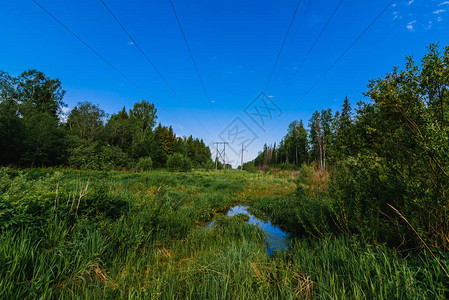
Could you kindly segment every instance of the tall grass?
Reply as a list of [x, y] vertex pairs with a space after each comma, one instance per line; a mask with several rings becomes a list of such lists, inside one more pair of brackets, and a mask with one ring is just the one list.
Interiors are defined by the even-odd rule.
[[[245, 200], [255, 210], [277, 221], [292, 232], [295, 226], [301, 226], [296, 209], [298, 201], [291, 188], [292, 180], [287, 177], [239, 172], [195, 172], [183, 174], [161, 172], [141, 173], [98, 172], [43, 169], [17, 171], [3, 168], [0, 172], [0, 296], [6, 299], [31, 299], [35, 298], [132, 299], [286, 299], [309, 298], [444, 298], [449, 296], [449, 283], [435, 261], [425, 253], [411, 254], [405, 257], [382, 245], [375, 248], [360, 242], [355, 238], [324, 236], [318, 239], [299, 237], [293, 238], [291, 249], [286, 253], [279, 253], [272, 257], [266, 255], [264, 234], [260, 229], [244, 222], [238, 217], [216, 216], [236, 203]], [[446, 253], [439, 253], [440, 261], [448, 268], [449, 257]], [[215, 217], [215, 226], [204, 229], [201, 225]]]

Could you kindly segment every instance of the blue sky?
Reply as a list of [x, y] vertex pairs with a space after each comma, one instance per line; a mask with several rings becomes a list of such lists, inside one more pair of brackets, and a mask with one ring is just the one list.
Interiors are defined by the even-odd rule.
[[[290, 121], [302, 119], [307, 123], [313, 111], [326, 108], [339, 109], [345, 96], [354, 104], [363, 98], [368, 80], [383, 76], [395, 66], [403, 67], [405, 55], [413, 54], [417, 61], [427, 52], [426, 46], [437, 41], [443, 46], [449, 45], [449, 1], [417, 0], [395, 1], [379, 19], [310, 92], [310, 89], [365, 28], [388, 4], [390, 0], [361, 1], [343, 0], [340, 7], [287, 90], [282, 94], [288, 82], [340, 0], [302, 0], [269, 86], [264, 89], [297, 4], [297, 0], [257, 1], [218, 0], [214, 1], [194, 0], [188, 1], [172, 0], [175, 6], [211, 102], [206, 99], [168, 0], [144, 1], [105, 0], [107, 4], [180, 96], [184, 104], [173, 94], [106, 10], [99, 0], [61, 1], [42, 0], [38, 2], [126, 75], [133, 83], [128, 82], [52, 19], [30, 0], [3, 1], [0, 13], [1, 42], [0, 53], [0, 69], [16, 75], [25, 70], [33, 68], [60, 79], [66, 92], [65, 101], [71, 109], [78, 101], [89, 101], [97, 104], [108, 113], [115, 113], [124, 106], [130, 108], [134, 102], [145, 99], [155, 103], [158, 109], [158, 121], [172, 126], [178, 135], [193, 135], [204, 139], [206, 143], [223, 140], [223, 134], [237, 117], [257, 136], [245, 151], [245, 161], [254, 158], [264, 143], [280, 142]], [[263, 89], [282, 112], [280, 116], [277, 112], [261, 127], [243, 111]], [[229, 159], [235, 166], [239, 163], [238, 155], [229, 151]], [[230, 144], [237, 151], [238, 146]]]

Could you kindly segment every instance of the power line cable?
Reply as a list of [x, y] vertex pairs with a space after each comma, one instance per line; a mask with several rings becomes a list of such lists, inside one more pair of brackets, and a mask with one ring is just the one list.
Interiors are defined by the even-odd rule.
[[[289, 111], [293, 110], [303, 98], [305, 98], [337, 64], [349, 51], [363, 36], [377, 21], [387, 10], [396, 0], [391, 0], [377, 15], [365, 28], [352, 42], [340, 55], [322, 74], [306, 92], [295, 102], [293, 106]], [[279, 123], [275, 124], [270, 131], [265, 134], [265, 137], [274, 130]]]
[[267, 81], [265, 85], [265, 90], [267, 89], [269, 85], [276, 67], [281, 54], [286, 41], [294, 21], [301, 2], [301, 0], [298, 0], [297, 5], [295, 9], [289, 25], [278, 53], [276, 59], [269, 76]]
[[131, 40], [132, 42], [147, 61], [152, 67], [167, 86], [170, 90], [178, 99], [192, 116], [195, 120], [205, 131], [212, 139], [212, 136], [205, 126], [201, 123], [194, 113], [193, 113], [182, 99], [181, 97], [172, 86], [161, 72], [151, 60], [148, 56], [139, 45], [129, 32], [119, 20], [105, 2], [104, 0], [100, 0], [104, 7], [123, 30]]
[[312, 44], [308, 51], [297, 68], [296, 69], [295, 73], [291, 76], [287, 84], [287, 85], [282, 92], [280, 98], [282, 98], [285, 93], [293, 81], [293, 80], [297, 75], [302, 67], [304, 63], [308, 58], [318, 42], [321, 38], [323, 34], [334, 17], [335, 16], [343, 1], [344, 0], [340, 0], [339, 2], [328, 19], [325, 24], [322, 28], [319, 34]]
[[[298, 29], [295, 31], [294, 31], [292, 37], [291, 35], [290, 43], [288, 43], [287, 47], [284, 53], [284, 56], [287, 56], [292, 48], [293, 44], [296, 39], [299, 29], [300, 28], [301, 28], [303, 22], [309, 10], [310, 6], [313, 1], [314, 0], [309, 0], [306, 5], [304, 9], [304, 13], [302, 14], [300, 19], [298, 21], [298, 26], [297, 24]], [[282, 69], [282, 66], [286, 64], [285, 63], [284, 61], [280, 66], [279, 69]]]
[[217, 118], [211, 101], [209, 95], [207, 91], [202, 77], [197, 66], [196, 62], [190, 47], [186, 36], [183, 29], [179, 18], [176, 12], [176, 10], [172, 0], [169, 0], [173, 13], [175, 17], [180, 30], [184, 41], [188, 51], [195, 70], [199, 79], [203, 92], [206, 98], [213, 113], [215, 121], [216, 121], [218, 127], [219, 126], [220, 127], [219, 123]]
[[[122, 72], [114, 65], [91, 46], [86, 42], [67, 26], [44, 7], [40, 3], [35, 0], [30, 0], [33, 2], [42, 10], [73, 36], [90, 50], [99, 58], [117, 72], [121, 76], [144, 95], [146, 95], [152, 102], [156, 102], [154, 98], [149, 95], [139, 86], [135, 83], [127, 76]], [[193, 131], [176, 117], [163, 107], [164, 106], [159, 105], [159, 107], [165, 111], [170, 115], [183, 126], [191, 131]]]

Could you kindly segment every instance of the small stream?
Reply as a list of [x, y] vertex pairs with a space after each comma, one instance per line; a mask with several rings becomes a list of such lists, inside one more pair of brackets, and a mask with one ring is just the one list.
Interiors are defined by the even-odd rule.
[[[248, 207], [239, 205], [238, 206], [231, 207], [227, 213], [227, 216], [233, 216], [239, 214], [244, 214], [249, 216], [248, 223], [258, 226], [262, 229], [265, 234], [266, 239], [265, 244], [266, 249], [269, 256], [273, 255], [277, 251], [287, 251], [290, 245], [289, 238], [289, 234], [277, 226], [272, 224], [270, 221], [262, 221], [247, 211]], [[205, 226], [207, 227], [211, 227], [215, 225], [213, 221]]]

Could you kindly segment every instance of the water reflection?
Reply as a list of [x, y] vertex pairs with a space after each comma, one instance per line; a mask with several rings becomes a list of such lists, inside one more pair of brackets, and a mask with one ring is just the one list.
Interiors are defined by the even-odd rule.
[[249, 216], [249, 223], [253, 224], [260, 227], [264, 232], [266, 237], [266, 241], [265, 246], [270, 257], [275, 251], [284, 251], [288, 250], [289, 246], [289, 235], [277, 226], [273, 225], [270, 221], [263, 221], [257, 218], [246, 210], [249, 208], [245, 206], [235, 206], [230, 209], [227, 213], [228, 216], [233, 216], [239, 214], [245, 214]]

